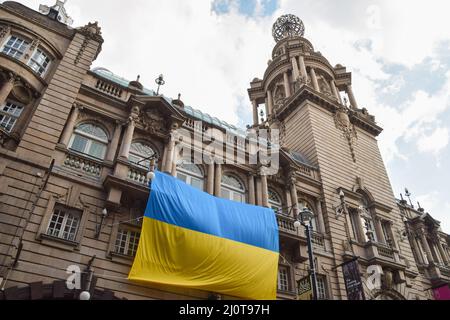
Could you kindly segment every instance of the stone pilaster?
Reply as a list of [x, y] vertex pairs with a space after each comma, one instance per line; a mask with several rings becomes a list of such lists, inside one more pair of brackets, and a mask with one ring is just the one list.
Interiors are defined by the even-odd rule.
[[297, 58], [296, 57], [292, 57], [291, 60], [293, 72], [294, 81], [296, 81], [300, 76], [299, 67], [297, 62]]
[[249, 204], [255, 205], [256, 204], [255, 193], [255, 178], [253, 173], [250, 173], [248, 176], [248, 194]]
[[8, 77], [6, 81], [2, 84], [2, 86], [0, 90], [0, 105], [4, 105], [10, 93], [14, 86], [14, 84], [16, 80], [16, 76], [12, 73], [8, 73]]
[[120, 139], [120, 137], [122, 129], [122, 125], [123, 124], [118, 121], [117, 120], [116, 125], [112, 139], [109, 146], [107, 154], [105, 160], [109, 162], [113, 162], [117, 151]]
[[289, 76], [287, 72], [287, 70], [283, 75], [284, 79], [284, 83], [285, 93], [286, 98], [289, 98], [291, 95], [291, 90]]
[[221, 192], [222, 174], [222, 166], [219, 162], [217, 165], [216, 163], [215, 174], [215, 181], [214, 192], [215, 196], [219, 197], [221, 196]]
[[74, 104], [73, 109], [71, 113], [64, 129], [60, 140], [60, 144], [65, 148], [67, 148], [71, 137], [75, 127], [77, 119], [78, 119], [80, 110], [82, 108], [79, 104]]
[[210, 165], [209, 163], [207, 166], [208, 173], [207, 182], [207, 192], [212, 195], [214, 195], [214, 183], [215, 165], [213, 160], [211, 159]]

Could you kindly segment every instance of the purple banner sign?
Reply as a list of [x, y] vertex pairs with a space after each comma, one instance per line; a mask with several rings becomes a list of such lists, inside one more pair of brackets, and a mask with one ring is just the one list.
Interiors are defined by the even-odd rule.
[[443, 287], [433, 289], [433, 292], [435, 300], [450, 300], [450, 289], [449, 285], [444, 285], [446, 286], [441, 286]]
[[363, 289], [362, 281], [360, 275], [357, 261], [354, 260], [342, 265], [347, 295], [348, 300], [365, 300], [365, 297]]

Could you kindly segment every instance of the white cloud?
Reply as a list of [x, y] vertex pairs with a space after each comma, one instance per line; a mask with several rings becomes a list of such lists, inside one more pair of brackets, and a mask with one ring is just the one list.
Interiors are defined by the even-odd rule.
[[449, 139], [449, 132], [447, 128], [439, 128], [441, 127], [435, 129], [433, 133], [429, 135], [423, 135], [418, 139], [417, 146], [419, 151], [425, 153], [431, 153], [437, 155], [441, 151], [448, 145]]

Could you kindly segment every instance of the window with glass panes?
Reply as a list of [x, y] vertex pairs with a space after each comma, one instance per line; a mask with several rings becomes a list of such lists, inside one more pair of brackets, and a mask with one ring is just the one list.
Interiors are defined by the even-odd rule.
[[227, 199], [238, 202], [245, 203], [245, 190], [244, 186], [236, 177], [229, 175], [225, 175], [222, 177], [221, 192], [221, 197], [225, 199]]
[[389, 222], [385, 222], [387, 221], [383, 222], [382, 221], [381, 227], [382, 225], [382, 230], [384, 238], [386, 242], [386, 244], [391, 245], [392, 245], [392, 243], [390, 235], [390, 227]]
[[[153, 148], [149, 145], [143, 142], [133, 142], [131, 145], [129, 154], [129, 158], [128, 158], [130, 162], [144, 168], [149, 169], [150, 165], [150, 160], [149, 158], [156, 155], [156, 154]], [[155, 168], [156, 166], [156, 161], [155, 163]]]
[[108, 138], [104, 130], [97, 126], [93, 124], [80, 124], [75, 130], [70, 141], [69, 146], [70, 149], [90, 156], [99, 159], [103, 160], [104, 159], [108, 143]]
[[202, 191], [204, 190], [204, 176], [202, 171], [197, 165], [183, 162], [177, 166], [177, 178], [190, 185], [193, 187], [198, 189]]
[[317, 295], [318, 295], [317, 299], [320, 300], [324, 300], [328, 299], [326, 282], [326, 278], [323, 276], [317, 276], [316, 281], [317, 279]]
[[268, 192], [268, 198], [270, 207], [276, 212], [274, 213], [281, 214], [282, 212], [282, 203], [281, 198], [277, 192], [271, 189], [269, 189]]
[[47, 68], [50, 63], [50, 59], [47, 54], [40, 49], [36, 49], [36, 50], [29, 61], [28, 64], [33, 71], [34, 71], [39, 75], [43, 75], [47, 69]]
[[278, 273], [278, 290], [283, 291], [289, 291], [289, 270], [287, 267], [283, 266], [279, 266]]
[[79, 226], [80, 222], [81, 214], [82, 213], [68, 209], [61, 206], [56, 206], [52, 215], [47, 231], [47, 235], [65, 240], [71, 241], [75, 241]]
[[138, 247], [140, 235], [139, 231], [135, 231], [128, 229], [122, 229], [122, 228], [118, 230], [115, 246], [115, 251], [116, 253], [132, 257], [135, 256]]
[[9, 132], [13, 129], [15, 124], [20, 116], [24, 108], [21, 106], [17, 104], [10, 102], [6, 102], [0, 109], [0, 127]]
[[2, 52], [16, 59], [20, 59], [26, 50], [27, 50], [29, 43], [28, 41], [15, 35], [11, 35], [6, 43], [3, 48]]

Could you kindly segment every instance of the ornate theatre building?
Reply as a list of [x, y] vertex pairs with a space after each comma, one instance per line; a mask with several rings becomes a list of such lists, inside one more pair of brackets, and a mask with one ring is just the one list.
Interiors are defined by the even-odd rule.
[[[196, 290], [133, 283], [126, 279], [138, 246], [142, 218], [149, 194], [148, 177], [149, 157], [155, 156], [157, 169], [167, 172], [193, 186], [218, 197], [273, 208], [276, 213], [279, 229], [280, 253], [278, 276], [278, 299], [297, 299], [298, 282], [309, 274], [307, 242], [304, 230], [293, 225], [297, 214], [305, 207], [314, 213], [312, 238], [318, 299], [348, 299], [342, 263], [356, 260], [365, 299], [434, 299], [433, 289], [450, 283], [450, 237], [440, 229], [440, 224], [421, 208], [395, 198], [377, 143], [377, 138], [382, 132], [374, 117], [356, 101], [352, 89], [352, 75], [341, 65], [333, 66], [304, 36], [303, 23], [293, 15], [282, 16], [275, 24], [273, 32], [276, 44], [262, 79], [254, 78], [247, 92], [253, 105], [253, 124], [242, 130], [185, 105], [180, 98], [170, 99], [143, 87], [139, 80], [128, 81], [103, 68], [91, 69], [91, 65], [101, 52], [103, 40], [100, 27], [96, 23], [74, 28], [61, 0], [52, 7], [41, 6], [39, 12], [12, 1], [4, 1], [0, 9], [0, 299], [79, 299], [81, 291], [89, 291], [91, 299], [227, 299], [234, 298]], [[188, 133], [216, 131], [229, 134], [224, 144], [235, 152], [249, 155], [249, 139], [241, 139], [248, 131], [279, 130], [279, 168], [276, 174], [266, 175], [259, 165], [244, 163], [228, 163], [212, 156], [207, 163], [194, 164], [180, 153], [188, 142], [175, 133], [181, 129]], [[67, 284], [68, 277], [74, 277], [73, 286]]]

